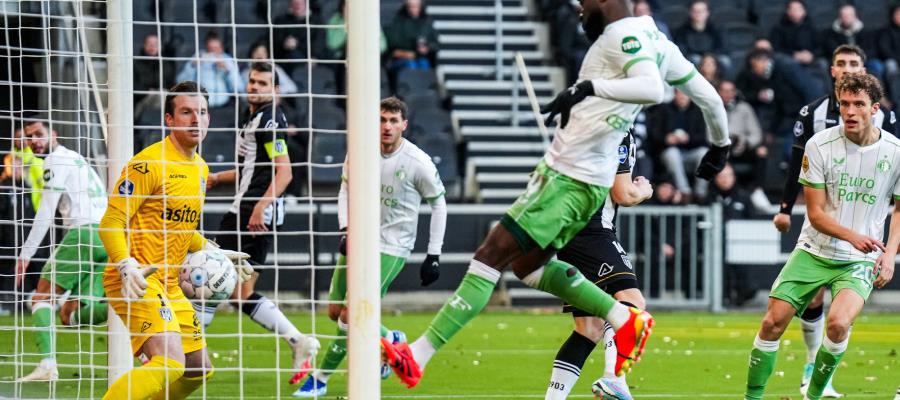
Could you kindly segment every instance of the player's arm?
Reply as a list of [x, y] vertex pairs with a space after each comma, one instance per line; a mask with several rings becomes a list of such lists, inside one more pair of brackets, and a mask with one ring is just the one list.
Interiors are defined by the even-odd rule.
[[31, 229], [19, 255], [17, 262], [16, 277], [16, 286], [18, 287], [22, 282], [30, 262], [51, 226], [56, 212], [57, 206], [62, 195], [62, 191], [54, 188], [47, 185], [42, 192], [42, 196], [40, 204]]
[[275, 139], [263, 144], [265, 149], [274, 166], [274, 174], [273, 178], [265, 192], [257, 202], [251, 215], [247, 228], [251, 231], [268, 231], [263, 217], [265, 209], [271, 205], [275, 200], [283, 194], [292, 180], [292, 173], [291, 164], [287, 149], [287, 145], [283, 137], [274, 133], [266, 132], [262, 135], [274, 135]]
[[812, 137], [813, 124], [812, 115], [807, 105], [799, 112], [798, 119], [795, 123], [794, 128], [795, 142], [791, 148], [791, 156], [781, 200], [779, 213], [774, 216], [773, 222], [778, 230], [782, 232], [787, 232], [790, 228], [790, 215], [795, 204], [801, 186], [798, 180], [800, 175], [801, 166], [804, 153], [804, 139]]
[[237, 169], [228, 170], [212, 173], [208, 175], [207, 184], [208, 189], [220, 184], [232, 184], [236, 181], [237, 175]]
[[420, 268], [421, 286], [428, 286], [437, 280], [440, 275], [440, 258], [446, 226], [447, 216], [447, 210], [445, 196], [445, 189], [435, 165], [429, 159], [416, 174], [414, 183], [419, 194], [430, 204], [432, 213], [430, 219], [429, 240], [426, 257]]
[[617, 204], [621, 206], [628, 207], [635, 206], [652, 197], [653, 189], [649, 181], [641, 175], [633, 179], [630, 172], [617, 174], [611, 192], [612, 200]]
[[891, 221], [889, 229], [888, 242], [882, 255], [876, 262], [874, 273], [878, 276], [873, 283], [876, 288], [882, 288], [892, 280], [895, 267], [895, 259], [900, 241], [900, 196], [894, 194], [894, 208], [891, 215]]

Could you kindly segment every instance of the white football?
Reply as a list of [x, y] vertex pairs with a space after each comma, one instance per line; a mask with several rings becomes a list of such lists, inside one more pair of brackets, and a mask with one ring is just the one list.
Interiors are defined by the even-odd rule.
[[197, 301], [216, 302], [227, 299], [231, 296], [238, 281], [238, 277], [233, 263], [219, 250], [202, 250], [187, 255], [182, 265], [179, 276], [180, 286], [187, 298]]

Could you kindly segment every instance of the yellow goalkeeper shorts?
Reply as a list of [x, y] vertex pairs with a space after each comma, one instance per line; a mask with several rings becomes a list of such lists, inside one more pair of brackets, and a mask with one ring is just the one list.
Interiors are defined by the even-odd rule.
[[121, 292], [121, 280], [117, 269], [109, 267], [105, 270], [103, 280], [108, 302], [125, 324], [131, 334], [132, 352], [137, 357], [145, 341], [154, 335], [165, 332], [180, 332], [182, 339], [182, 347], [185, 354], [200, 350], [206, 346], [200, 322], [190, 302], [184, 295], [175, 278], [165, 281], [154, 274], [147, 278], [148, 286], [146, 294], [142, 299], [126, 302]]

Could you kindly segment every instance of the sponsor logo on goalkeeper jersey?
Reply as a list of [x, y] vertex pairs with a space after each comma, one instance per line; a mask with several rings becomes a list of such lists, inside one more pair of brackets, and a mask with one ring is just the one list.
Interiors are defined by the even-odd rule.
[[876, 203], [878, 197], [871, 193], [875, 186], [875, 181], [873, 178], [861, 177], [854, 177], [847, 173], [841, 173], [838, 180], [838, 198], [846, 202], [857, 201], [871, 205]]
[[163, 213], [162, 218], [168, 221], [175, 222], [187, 222], [191, 223], [198, 222], [201, 214], [200, 211], [195, 210], [186, 205], [180, 208], [166, 208]]
[[641, 50], [642, 46], [639, 40], [634, 36], [628, 36], [622, 39], [621, 48], [623, 52], [630, 54], [635, 54]]

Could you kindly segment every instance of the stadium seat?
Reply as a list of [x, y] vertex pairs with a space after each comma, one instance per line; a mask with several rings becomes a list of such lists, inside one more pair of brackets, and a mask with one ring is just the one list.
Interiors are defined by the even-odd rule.
[[[232, 28], [223, 28], [224, 31], [222, 36], [224, 46], [233, 57], [240, 60], [244, 60], [250, 58], [250, 47], [259, 42], [268, 42], [269, 34], [269, 29], [262, 27], [238, 27]], [[242, 65], [246, 61], [240, 61]], [[269, 53], [272, 53], [271, 48]]]
[[[254, 24], [264, 24], [268, 21], [263, 19], [264, 15], [260, 15], [260, 11], [265, 11], [265, 2], [249, 1], [218, 1], [217, 20], [221, 23]], [[234, 8], [234, 19], [232, 22], [232, 3]]]
[[669, 27], [672, 30], [676, 29], [683, 25], [688, 19], [688, 10], [685, 6], [675, 5], [666, 5], [656, 16], [666, 23]]
[[411, 93], [402, 97], [402, 100], [412, 107], [428, 109], [438, 109], [442, 107], [441, 102], [441, 98], [439, 94], [436, 90], [429, 90], [429, 91], [418, 93]]
[[426, 135], [437, 134], [443, 132], [452, 132], [453, 128], [452, 121], [449, 114], [445, 111], [439, 108], [429, 109], [419, 108], [421, 109], [411, 109], [410, 113], [411, 125], [422, 131]]
[[416, 145], [429, 155], [437, 168], [443, 182], [447, 186], [454, 184], [459, 179], [456, 144], [452, 135], [448, 132], [437, 132], [433, 134], [427, 134], [420, 137], [416, 138]]
[[[169, 26], [164, 29], [168, 29], [168, 33], [166, 42], [173, 47], [176, 57], [190, 57], [197, 53], [197, 51], [205, 49], [205, 43], [204, 41], [208, 31], [213, 28], [201, 26]], [[227, 46], [227, 42], [222, 43]]]
[[397, 81], [397, 94], [404, 97], [414, 93], [422, 93], [431, 90], [436, 90], [437, 86], [437, 79], [433, 70], [409, 69], [404, 69], [398, 72]]
[[336, 81], [333, 69], [321, 65], [317, 66], [314, 66], [311, 72], [310, 93], [317, 94], [336, 94]]
[[760, 32], [764, 32], [767, 34], [771, 32], [772, 28], [778, 24], [784, 13], [784, 4], [776, 4], [757, 10], [758, 22], [758, 28]]
[[812, 10], [808, 13], [811, 22], [816, 30], [823, 30], [828, 29], [836, 18], [836, 13], [835, 9], [831, 8], [817, 8]]
[[312, 184], [337, 185], [340, 183], [341, 171], [341, 167], [346, 155], [346, 134], [317, 133], [313, 135], [312, 143], [311, 166]]
[[733, 7], [718, 7], [711, 10], [710, 20], [715, 22], [719, 26], [730, 23], [747, 23], [747, 12], [746, 10]]
[[[309, 84], [310, 80], [309, 75], [309, 68], [310, 64], [305, 62], [300, 63], [296, 63], [293, 65], [293, 69], [290, 74], [291, 78], [298, 87], [298, 93], [309, 93]], [[287, 69], [287, 65], [283, 65], [283, 68]]]
[[727, 24], [723, 24], [721, 30], [722, 34], [723, 46], [726, 51], [733, 51], [751, 48], [758, 35], [757, 27], [748, 23], [734, 22]]
[[235, 144], [236, 132], [232, 132], [214, 131], [209, 133], [200, 146], [200, 154], [209, 166], [211, 172], [216, 172], [235, 168], [236, 157]]
[[134, 21], [157, 21], [157, 0], [132, 0], [132, 17]]
[[343, 110], [338, 107], [331, 99], [327, 99], [313, 98], [313, 107], [310, 113], [312, 116], [312, 129], [337, 130], [342, 130], [346, 128], [346, 116]]
[[215, 22], [217, 10], [215, 0], [193, 0], [189, 1], [179, 0], [159, 0], [165, 22], [189, 22], [210, 23]]

